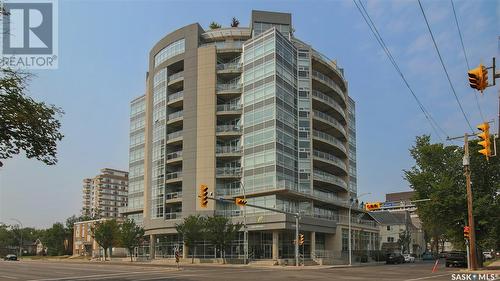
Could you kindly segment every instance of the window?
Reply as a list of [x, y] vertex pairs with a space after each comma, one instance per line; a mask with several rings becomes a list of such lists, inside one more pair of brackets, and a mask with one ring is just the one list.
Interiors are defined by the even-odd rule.
[[391, 229], [390, 225], [387, 226], [387, 231], [390, 231]]
[[184, 38], [170, 44], [158, 52], [155, 56], [155, 67], [164, 61], [174, 56], [185, 52], [185, 40]]
[[392, 242], [390, 243], [394, 242], [395, 238], [394, 240], [394, 237], [387, 237], [387, 242]]

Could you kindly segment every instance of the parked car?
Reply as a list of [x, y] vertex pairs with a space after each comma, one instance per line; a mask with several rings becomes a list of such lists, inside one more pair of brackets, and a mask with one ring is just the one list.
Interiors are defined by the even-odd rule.
[[439, 254], [439, 258], [446, 258], [448, 254], [448, 252], [446, 251], [444, 251]]
[[403, 254], [404, 260], [404, 262], [409, 263], [414, 263], [415, 261], [415, 257], [414, 257], [409, 254]]
[[446, 267], [455, 266], [467, 267], [467, 259], [466, 252], [462, 251], [453, 251], [448, 254], [445, 260], [445, 263]]
[[422, 254], [422, 260], [435, 260], [435, 259], [432, 253], [428, 252], [426, 252]]
[[5, 256], [4, 259], [6, 261], [17, 261], [17, 256], [13, 254], [9, 254]]
[[483, 252], [483, 255], [485, 260], [489, 259], [493, 259], [493, 253], [491, 252]]
[[386, 264], [401, 264], [405, 262], [405, 258], [399, 253], [389, 253], [386, 258]]

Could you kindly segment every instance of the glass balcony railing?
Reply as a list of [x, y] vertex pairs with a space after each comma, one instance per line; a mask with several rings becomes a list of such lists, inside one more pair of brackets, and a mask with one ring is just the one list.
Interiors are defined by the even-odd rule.
[[241, 167], [224, 167], [220, 168], [216, 168], [216, 175], [219, 176], [241, 176]]
[[317, 57], [322, 60], [336, 71], [339, 75], [339, 76], [343, 78], [343, 71], [338, 67], [336, 63], [332, 62], [329, 58], [315, 50], [312, 50], [313, 57]]
[[175, 152], [169, 153], [166, 155], [166, 159], [167, 161], [170, 160], [176, 159], [182, 157], [182, 151], [177, 151]]
[[325, 120], [328, 123], [332, 124], [332, 126], [336, 128], [346, 136], [346, 132], [344, 126], [339, 122], [335, 119], [329, 115], [320, 111], [316, 110], [313, 111], [315, 117]]
[[178, 219], [182, 218], [182, 212], [173, 212], [169, 213], [165, 213], [165, 220]]
[[172, 192], [168, 193], [165, 194], [165, 200], [170, 200], [180, 198], [182, 198], [182, 192], [180, 191], [176, 192]]
[[341, 159], [331, 154], [316, 150], [314, 150], [313, 153], [313, 155], [317, 157], [334, 163], [345, 170], [347, 170], [347, 168], [345, 162]]
[[216, 132], [241, 132], [242, 130], [242, 126], [238, 125], [217, 125], [216, 130]]
[[218, 83], [217, 86], [217, 91], [241, 91], [242, 86], [241, 83]]
[[174, 172], [166, 174], [165, 176], [166, 180], [174, 179], [179, 178], [183, 177], [182, 176], [182, 171], [177, 171], [179, 172]]
[[215, 45], [217, 49], [241, 49], [243, 45], [243, 41], [234, 41], [230, 42], [224, 41], [218, 41], [216, 42], [212, 42], [201, 45], [201, 47], [211, 46]]
[[341, 150], [345, 153], [347, 153], [346, 147], [345, 147], [344, 143], [339, 140], [336, 138], [326, 133], [320, 131], [314, 130], [313, 132], [313, 136], [323, 140], [329, 143], [330, 143]]
[[182, 78], [183, 78], [184, 72], [182, 71], [175, 73], [169, 76], [168, 78], [168, 82], [170, 82], [177, 79]]
[[178, 131], [168, 134], [167, 136], [167, 140], [169, 140], [177, 138], [182, 136], [182, 132], [184, 131], [180, 130], [182, 131]]
[[183, 117], [183, 110], [181, 110], [176, 112], [175, 112], [168, 115], [167, 120], [168, 120], [177, 119], [175, 118]]
[[216, 149], [216, 153], [220, 154], [227, 153], [239, 153], [241, 151], [239, 146], [217, 146]]
[[323, 171], [317, 170], [315, 170], [313, 174], [314, 175], [314, 179], [320, 180], [320, 181], [332, 183], [345, 189], [347, 189], [347, 185], [345, 181], [341, 178], [332, 174]]
[[342, 90], [341, 89], [337, 84], [337, 83], [332, 80], [332, 79], [321, 73], [317, 71], [313, 70], [312, 73], [314, 78], [315, 78], [321, 81], [330, 87], [337, 91], [337, 92], [344, 102], [345, 102], [345, 97]]
[[231, 62], [229, 63], [225, 63], [217, 64], [217, 70], [222, 70], [237, 71], [241, 71], [241, 63], [237, 62]]
[[340, 105], [339, 103], [332, 98], [319, 91], [315, 90], [313, 90], [312, 93], [313, 96], [321, 100], [325, 103], [334, 108], [345, 118], [346, 118], [345, 111]]
[[237, 111], [242, 109], [242, 106], [239, 104], [219, 104], [221, 105], [217, 105], [217, 111], [220, 112]]
[[168, 95], [168, 97], [167, 102], [171, 102], [175, 100], [178, 100], [183, 98], [183, 91], [181, 91]]

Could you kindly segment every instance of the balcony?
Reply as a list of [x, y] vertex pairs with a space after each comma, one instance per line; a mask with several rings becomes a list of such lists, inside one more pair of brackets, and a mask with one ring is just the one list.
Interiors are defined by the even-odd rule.
[[346, 123], [347, 119], [346, 116], [345, 111], [339, 103], [332, 98], [319, 91], [313, 89], [312, 93], [313, 99], [315, 99], [319, 101], [324, 104], [328, 105], [329, 107], [334, 109], [337, 114], [341, 116], [344, 120]]
[[183, 80], [184, 78], [184, 71], [180, 71], [180, 72], [175, 73], [169, 76], [168, 79], [168, 85], [171, 85], [177, 82], [179, 82]]
[[179, 131], [178, 131], [171, 133], [167, 135], [167, 143], [172, 143], [180, 141], [182, 141], [183, 136], [182, 135], [183, 131], [181, 130]]
[[336, 187], [340, 187], [343, 191], [347, 191], [347, 185], [345, 181], [341, 178], [332, 174], [319, 170], [315, 170], [313, 174], [313, 178], [315, 181], [319, 181], [328, 184], [326, 185], [331, 185]]
[[172, 106], [174, 107], [178, 105], [182, 105], [183, 97], [183, 91], [179, 91], [168, 95], [167, 100], [167, 105]]
[[337, 83], [330, 78], [323, 74], [313, 69], [312, 73], [312, 77], [330, 88], [334, 90], [334, 91], [342, 102], [346, 105], [346, 98], [343, 92], [339, 86], [338, 87]]
[[165, 200], [169, 200], [169, 201], [171, 200], [182, 199], [182, 191], [176, 191], [178, 192], [174, 192], [166, 193], [165, 196]]
[[240, 146], [217, 146], [216, 149], [216, 153], [218, 157], [240, 157], [241, 155], [241, 150]]
[[169, 220], [178, 219], [182, 218], [182, 212], [172, 212], [170, 213], [165, 213], [165, 220]]
[[329, 128], [327, 127], [332, 127], [337, 130], [336, 134], [338, 137], [342, 137], [346, 139], [347, 139], [347, 134], [345, 129], [343, 125], [334, 118], [331, 116], [323, 112], [317, 110], [313, 110], [313, 118], [328, 126], [322, 126], [318, 123], [316, 127], [322, 128], [326, 130]]
[[176, 112], [175, 112], [168, 115], [167, 118], [167, 124], [170, 124], [184, 120], [183, 119], [183, 110], [181, 110]]
[[333, 136], [329, 134], [322, 132], [323, 131], [314, 130], [313, 133], [313, 139], [321, 142], [322, 143], [327, 144], [326, 149], [324, 150], [328, 150], [329, 146], [335, 148], [331, 151], [333, 152], [338, 156], [343, 157], [347, 157], [347, 151], [346, 147], [344, 143]]
[[241, 167], [233, 167], [229, 168], [227, 167], [223, 167], [221, 168], [216, 168], [216, 176], [219, 178], [226, 178], [237, 177], [241, 177], [241, 171], [242, 171]]
[[241, 71], [241, 63], [237, 62], [228, 62], [230, 63], [225, 63], [217, 64], [217, 72], [220, 73], [240, 73]]
[[342, 70], [338, 67], [336, 63], [332, 62], [332, 60], [331, 60], [322, 54], [315, 50], [312, 50], [312, 58], [328, 66], [328, 68], [332, 70], [336, 75], [340, 77], [344, 84], [346, 83], [343, 76], [343, 70]]
[[318, 165], [325, 169], [329, 169], [331, 164], [335, 166], [334, 171], [337, 172], [341, 172], [347, 175], [347, 167], [344, 161], [340, 158], [328, 153], [323, 152], [318, 150], [314, 150], [313, 153], [314, 160], [318, 160], [324, 163], [330, 164], [330, 165]]
[[171, 183], [175, 182], [182, 181], [182, 171], [179, 171], [175, 172], [169, 173], [165, 175], [165, 183]]
[[242, 87], [241, 83], [217, 83], [216, 90], [217, 88], [217, 94], [233, 94], [238, 93], [239, 95], [242, 91]]
[[177, 162], [182, 161], [182, 149], [181, 151], [171, 152], [173, 153], [168, 153], [166, 156], [166, 162], [167, 164]]
[[241, 115], [242, 111], [242, 106], [239, 104], [219, 104], [221, 105], [217, 105], [217, 114], [222, 115], [233, 115], [231, 114]]
[[217, 137], [218, 136], [230, 136], [241, 135], [242, 130], [242, 126], [238, 125], [217, 125], [216, 130]]

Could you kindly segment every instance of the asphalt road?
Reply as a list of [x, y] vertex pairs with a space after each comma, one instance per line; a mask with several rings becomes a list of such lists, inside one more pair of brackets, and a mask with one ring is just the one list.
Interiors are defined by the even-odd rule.
[[58, 281], [65, 280], [75, 280], [79, 281], [88, 280], [132, 280], [137, 281], [160, 280], [178, 281], [185, 280], [199, 280], [208, 281], [215, 280], [219, 281], [226, 280], [258, 280], [262, 281], [273, 280], [285, 280], [289, 281], [300, 280], [368, 280], [378, 281], [387, 280], [415, 281], [426, 280], [452, 280], [451, 274], [460, 270], [440, 266], [437, 272], [432, 273], [433, 263], [420, 263], [396, 265], [381, 265], [345, 268], [306, 267], [298, 269], [290, 267], [259, 267], [237, 266], [230, 267], [213, 265], [209, 266], [186, 266], [179, 270], [169, 265], [124, 265], [107, 263], [83, 262], [79, 263], [69, 262], [43, 261], [22, 261], [12, 262], [0, 261], [0, 280]]

